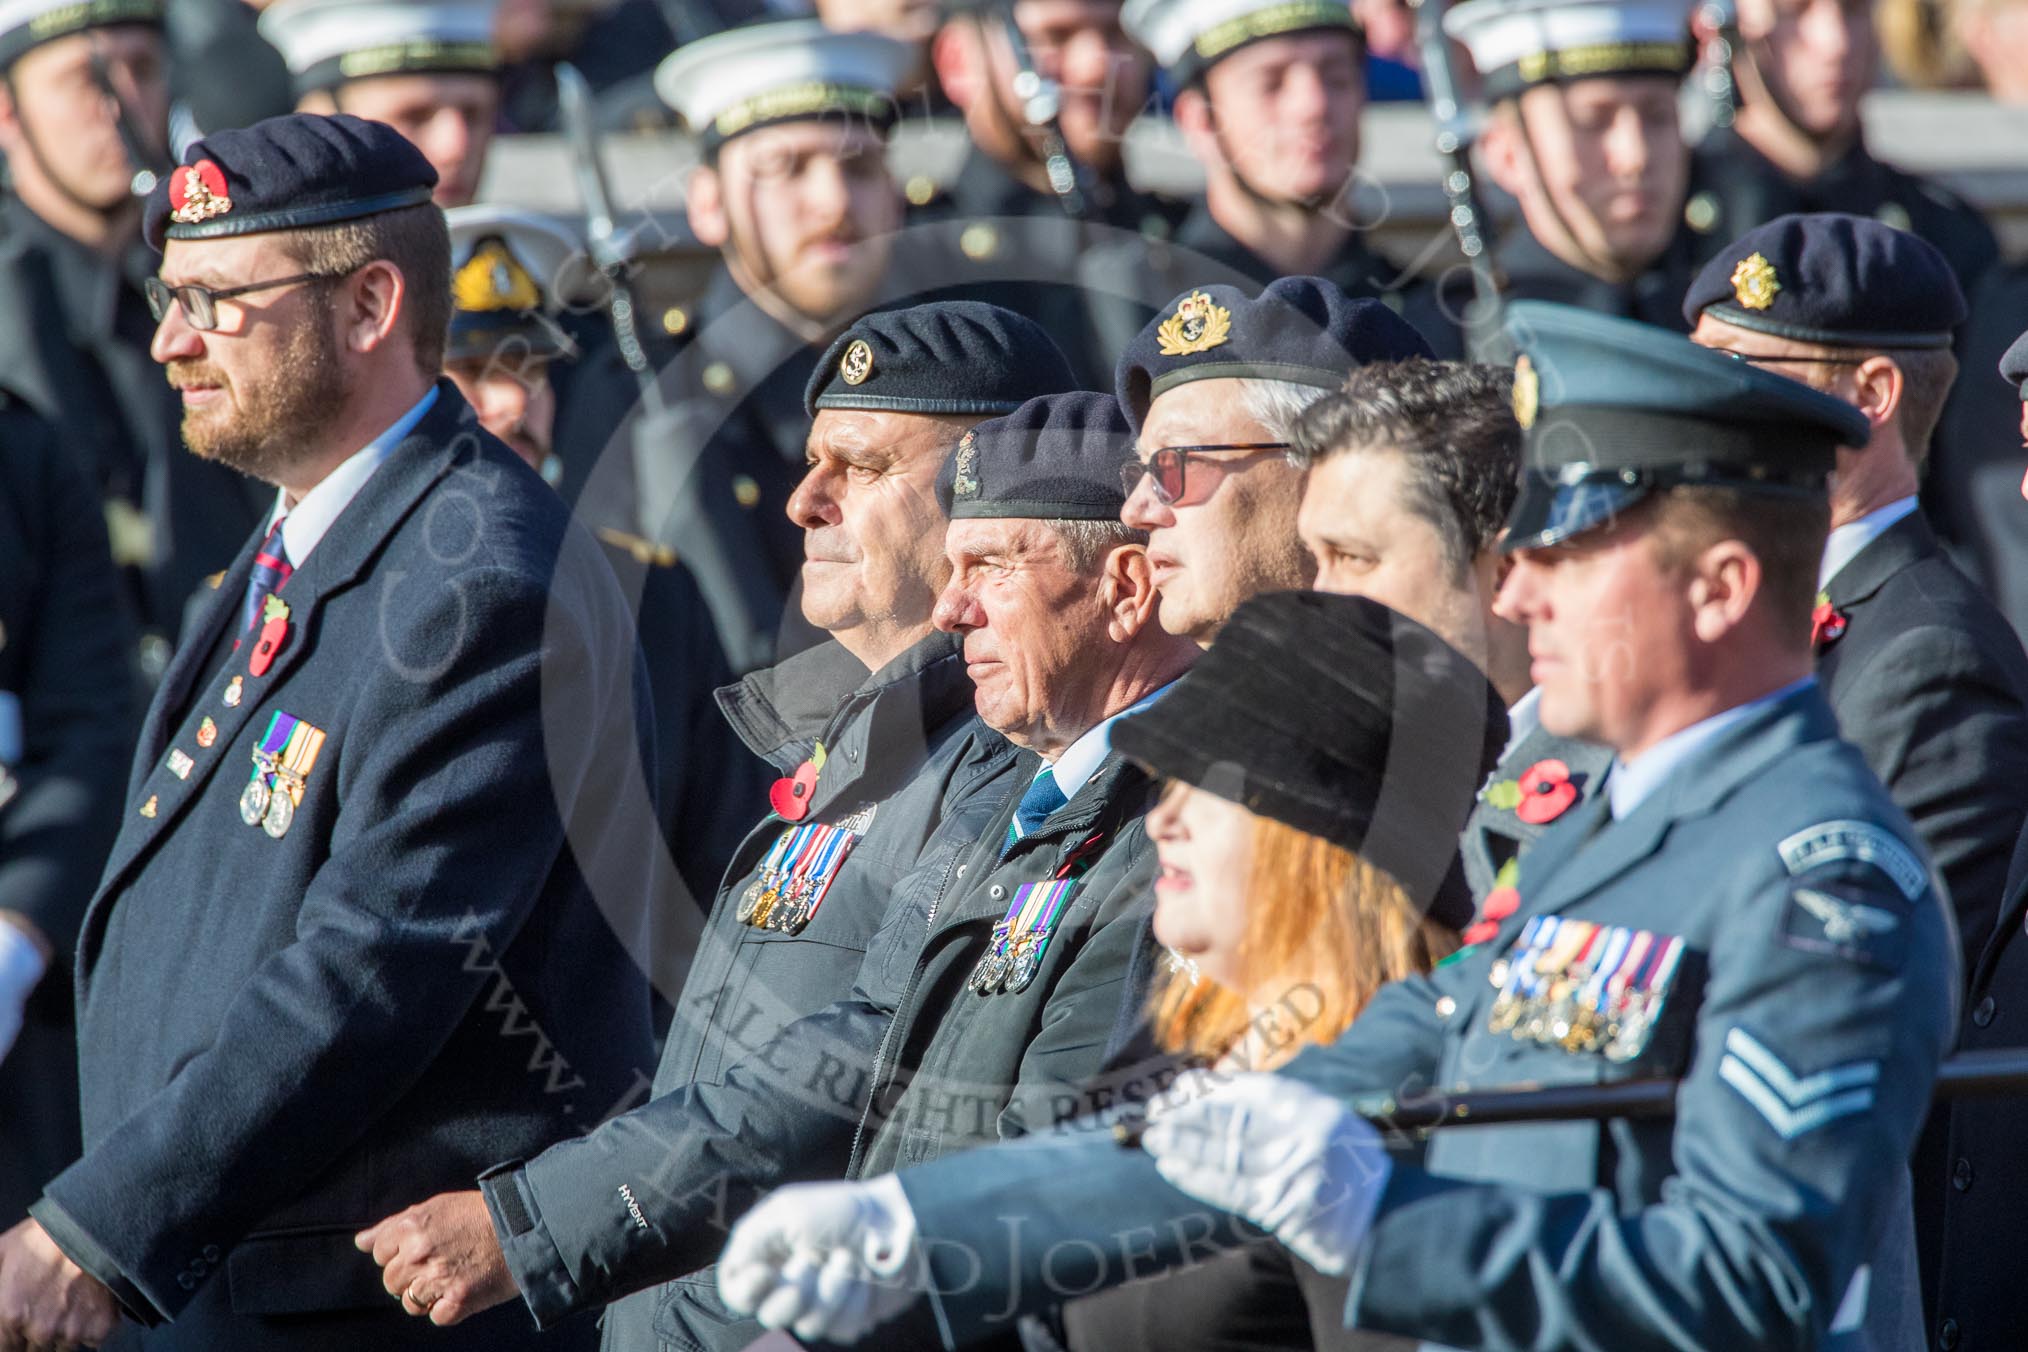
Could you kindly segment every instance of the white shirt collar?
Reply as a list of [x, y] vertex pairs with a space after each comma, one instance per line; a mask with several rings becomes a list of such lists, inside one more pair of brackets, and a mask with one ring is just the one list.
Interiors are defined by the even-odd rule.
[[1814, 674], [1758, 698], [1732, 708], [1678, 731], [1647, 749], [1631, 763], [1615, 760], [1606, 784], [1611, 814], [1615, 821], [1625, 819], [1677, 769], [1711, 741], [1765, 707], [1816, 683]]
[[1540, 696], [1540, 687], [1532, 686], [1509, 710], [1510, 734], [1501, 756], [1502, 761], [1538, 729], [1540, 722], [1539, 708]]
[[1895, 501], [1856, 520], [1837, 527], [1830, 532], [1820, 566], [1819, 585], [1821, 589], [1828, 586], [1831, 580], [1860, 553], [1884, 532], [1917, 509], [1917, 496], [1911, 495]]
[[1152, 705], [1174, 685], [1173, 680], [1151, 693], [1133, 705], [1108, 718], [1085, 733], [1060, 755], [1051, 767], [1056, 785], [1067, 801], [1075, 797], [1097, 770], [1110, 750], [1110, 730], [1115, 723]]
[[282, 520], [281, 541], [291, 568], [301, 568], [321, 539], [368, 480], [435, 403], [439, 391], [434, 385], [407, 413], [357, 453], [345, 460], [291, 507], [287, 504], [285, 492], [280, 489], [263, 531], [271, 530], [278, 519]]

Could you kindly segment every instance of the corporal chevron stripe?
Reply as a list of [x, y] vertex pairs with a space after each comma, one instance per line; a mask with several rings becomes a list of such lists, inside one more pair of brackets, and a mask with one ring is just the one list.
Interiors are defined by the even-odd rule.
[[1741, 1094], [1783, 1139], [1792, 1139], [1841, 1118], [1868, 1110], [1873, 1104], [1881, 1070], [1878, 1061], [1855, 1061], [1799, 1078], [1775, 1054], [1742, 1028], [1729, 1030], [1719, 1070], [1720, 1078]]

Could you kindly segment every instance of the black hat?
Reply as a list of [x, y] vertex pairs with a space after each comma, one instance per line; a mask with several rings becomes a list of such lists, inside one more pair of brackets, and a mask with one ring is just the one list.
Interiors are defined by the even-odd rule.
[[1005, 417], [988, 420], [965, 432], [954, 453], [940, 469], [936, 486], [939, 502], [948, 518], [1020, 518], [1117, 521], [1125, 501], [1119, 469], [1133, 453], [1135, 434], [1112, 396], [1079, 391], [1033, 398]]
[[1562, 305], [1517, 301], [1508, 307], [1505, 328], [1521, 353], [1515, 368], [1514, 409], [1524, 435], [1522, 485], [1502, 545], [1507, 550], [1548, 546], [1600, 525], [1655, 491], [1691, 483], [1822, 498], [1839, 446], [1863, 447], [1871, 436], [1868, 420], [1850, 404], [1661, 328]]
[[160, 252], [166, 239], [191, 240], [300, 229], [342, 222], [429, 202], [439, 176], [419, 150], [391, 127], [351, 116], [296, 113], [270, 118], [246, 128], [222, 131], [190, 144], [183, 161], [157, 184], [146, 202], [144, 229], [148, 245]]
[[2028, 333], [2024, 333], [2011, 344], [2003, 355], [1998, 369], [2005, 379], [2019, 387], [2024, 401], [2028, 401]]
[[1138, 428], [1154, 398], [1174, 386], [1198, 379], [1222, 378], [1279, 380], [1337, 391], [1353, 368], [1376, 362], [1435, 357], [1428, 343], [1416, 329], [1378, 300], [1354, 299], [1329, 281], [1313, 277], [1279, 278], [1253, 299], [1232, 285], [1213, 285], [1189, 291], [1173, 300], [1124, 350], [1116, 371], [1116, 391], [1121, 406]]
[[26, 51], [45, 43], [91, 29], [131, 24], [160, 27], [164, 20], [165, 0], [17, 0], [0, 5], [0, 70], [11, 66]]
[[1732, 326], [1794, 341], [1837, 346], [1873, 348], [1944, 348], [1968, 313], [1964, 297], [1948, 262], [1931, 244], [1868, 217], [1836, 213], [1786, 214], [1746, 233], [1707, 263], [1688, 289], [1682, 311], [1692, 327], [1705, 314]]
[[1477, 792], [1498, 761], [1510, 731], [1502, 701], [1476, 665], [1427, 628], [1369, 598], [1282, 591], [1253, 598], [1240, 606], [1205, 655], [1155, 704], [1113, 726], [1112, 747], [1160, 775], [1188, 782], [1262, 815], [1353, 850], [1394, 877], [1432, 916], [1457, 928], [1470, 921], [1473, 902], [1452, 865]]
[[866, 314], [837, 336], [816, 364], [805, 391], [805, 409], [812, 418], [821, 409], [848, 409], [932, 415], [996, 415], [1009, 413], [1033, 397], [1075, 389], [1077, 380], [1061, 350], [1038, 324], [1011, 311], [978, 301], [940, 301]]

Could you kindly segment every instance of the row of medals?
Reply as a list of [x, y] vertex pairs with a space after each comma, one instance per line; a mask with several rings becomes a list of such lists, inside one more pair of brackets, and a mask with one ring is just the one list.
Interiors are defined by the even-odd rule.
[[[1494, 962], [1488, 979], [1500, 990], [1489, 1015], [1488, 1028], [1491, 1033], [1508, 1033], [1517, 1041], [1532, 1042], [1578, 1055], [1602, 1051], [1609, 1060], [1626, 1061], [1639, 1054], [1646, 1042], [1650, 1026], [1663, 997], [1660, 991], [1626, 990], [1608, 1011], [1579, 1006], [1578, 996], [1593, 973], [1589, 965], [1556, 976], [1542, 993], [1528, 996], [1509, 984], [1511, 960], [1504, 958]], [[1513, 961], [1527, 961], [1533, 954], [1519, 956]]]
[[811, 907], [823, 884], [823, 878], [806, 875], [783, 876], [781, 870], [768, 870], [745, 889], [735, 915], [739, 921], [754, 928], [793, 934], [799, 933], [811, 918]]
[[1035, 930], [1027, 931], [1008, 942], [1004, 925], [996, 925], [989, 953], [981, 958], [967, 984], [969, 989], [982, 996], [1000, 992], [1019, 993], [1031, 983], [1039, 968], [1041, 951], [1050, 936]]
[[247, 826], [259, 826], [273, 839], [280, 840], [292, 826], [297, 796], [305, 785], [302, 777], [280, 766], [273, 754], [256, 750], [252, 754], [260, 772], [250, 780], [240, 798], [240, 815]]

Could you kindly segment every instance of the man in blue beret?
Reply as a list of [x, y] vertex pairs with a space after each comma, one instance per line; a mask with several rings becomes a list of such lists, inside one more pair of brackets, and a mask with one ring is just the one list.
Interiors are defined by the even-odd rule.
[[129, 612], [140, 621], [142, 675], [157, 680], [181, 625], [186, 601], [226, 564], [261, 512], [263, 492], [219, 465], [185, 455], [176, 433], [181, 408], [146, 353], [153, 326], [141, 285], [155, 261], [140, 239], [141, 202], [134, 191], [138, 166], [123, 143], [119, 114], [146, 153], [165, 157], [169, 103], [162, 0], [25, 0], [0, 7], [0, 148], [7, 162], [8, 190], [0, 207], [0, 367], [5, 385], [59, 431], [59, 441], [100, 494]]
[[[1617, 760], [1606, 791], [1556, 824], [1521, 864], [1518, 911], [1458, 961], [1383, 989], [1336, 1044], [1306, 1051], [1281, 1071], [1180, 1083], [1122, 1148], [1105, 1117], [872, 1181], [785, 1189], [736, 1226], [720, 1270], [729, 1293], [806, 1338], [854, 1336], [929, 1299], [941, 1343], [954, 1348], [989, 1335], [1016, 1315], [1246, 1241], [1245, 1220], [1323, 1272], [1349, 1278], [1344, 1324], [1469, 1349], [1912, 1346], [1918, 1340], [1912, 1271], [1878, 1268], [1875, 1255], [1907, 1254], [1901, 1175], [1955, 1016], [1956, 941], [1921, 842], [1836, 725], [1812, 675], [1807, 631], [1837, 445], [1865, 444], [1867, 421], [1849, 405], [1649, 326], [1551, 305], [1511, 308], [1526, 470], [1504, 543], [1515, 558], [1499, 607], [1527, 627], [1545, 728], [1612, 746]], [[1445, 1088], [1608, 1085], [1651, 1076], [1677, 1080], [1673, 1120], [1551, 1122], [1439, 1132], [1424, 1162], [1393, 1154], [1354, 1100]]]
[[1917, 490], [1936, 421], [1957, 372], [1950, 336], [1966, 313], [1962, 297], [1944, 257], [1921, 239], [1862, 216], [1818, 214], [1783, 216], [1735, 240], [1702, 269], [1683, 302], [1694, 340], [1789, 376], [1861, 409], [1873, 432], [1864, 447], [1841, 447], [1831, 490], [1831, 529], [1819, 575], [1818, 611], [1811, 628], [1819, 678], [1847, 739], [1857, 745], [1929, 846], [1954, 904], [1968, 978], [1991, 935], [2012, 851], [2028, 810], [2018, 786], [2028, 778], [2028, 657], [2006, 619], [1945, 556], [1919, 507]]
[[1282, 278], [1258, 294], [1216, 283], [1176, 295], [1122, 353], [1116, 375], [1118, 401], [1137, 427], [1137, 446], [1121, 520], [1148, 535], [1150, 564], [1161, 599], [1162, 627], [1207, 647], [1239, 603], [1261, 592], [1307, 587], [1315, 569], [1296, 528], [1304, 477], [1291, 458], [1296, 423], [1306, 409], [1342, 386], [1350, 370], [1367, 363], [1431, 355], [1421, 335], [1379, 300], [1351, 297], [1327, 279]]
[[[1678, 95], [1693, 58], [1681, 0], [1470, 0], [1445, 14], [1444, 32], [1469, 50], [1491, 108], [1477, 151], [1491, 179], [1517, 201], [1519, 217], [1501, 233], [1493, 258], [1505, 298], [1558, 302], [1680, 330], [1679, 302], [1693, 269], [1691, 243], [1682, 215], [1689, 160], [1678, 117]], [[1495, 317], [1483, 314], [1462, 270], [1437, 293], [1437, 315], [1412, 305], [1408, 314], [1448, 356], [1467, 348], [1474, 357], [1506, 364], [1512, 356]]]
[[198, 141], [149, 197], [143, 233], [164, 255], [147, 288], [159, 320], [152, 349], [181, 398], [191, 452], [275, 486], [267, 522], [249, 537], [163, 679], [145, 721], [117, 840], [76, 950], [85, 1152], [0, 1241], [0, 1342], [32, 1346], [102, 1343], [125, 1315], [125, 1341], [153, 1348], [505, 1347], [529, 1339], [525, 1324], [497, 1317], [445, 1341], [407, 1318], [430, 1294], [384, 1291], [351, 1232], [404, 1203], [468, 1182], [503, 1151], [532, 1152], [629, 1099], [651, 1052], [648, 990], [630, 941], [649, 896], [657, 833], [645, 780], [653, 756], [634, 712], [648, 700], [612, 571], [542, 479], [482, 428], [453, 385], [439, 378], [450, 303], [450, 250], [429, 164], [391, 128], [354, 119], [291, 115]]

